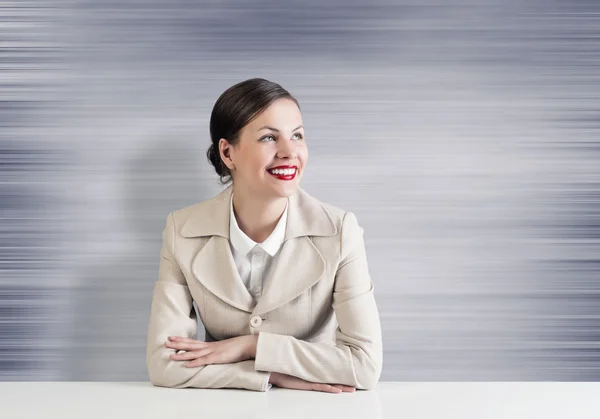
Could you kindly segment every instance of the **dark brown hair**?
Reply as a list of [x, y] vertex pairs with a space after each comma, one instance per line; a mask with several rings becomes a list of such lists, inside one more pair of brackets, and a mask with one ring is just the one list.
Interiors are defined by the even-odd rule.
[[233, 146], [237, 145], [242, 128], [262, 112], [276, 100], [284, 98], [293, 100], [300, 109], [298, 102], [288, 91], [278, 84], [262, 78], [252, 78], [238, 83], [230, 87], [219, 96], [213, 108], [210, 119], [210, 128], [211, 144], [206, 153], [208, 160], [214, 167], [216, 172], [220, 177], [220, 183], [225, 184], [232, 180], [230, 171], [221, 158], [219, 151], [219, 142], [221, 138], [225, 138]]

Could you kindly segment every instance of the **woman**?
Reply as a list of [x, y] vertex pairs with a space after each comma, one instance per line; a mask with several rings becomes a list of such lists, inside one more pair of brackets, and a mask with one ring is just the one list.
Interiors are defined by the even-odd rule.
[[[272, 386], [337, 393], [359, 389], [373, 389], [380, 377], [382, 365], [382, 337], [378, 311], [368, 270], [362, 230], [354, 214], [317, 200], [298, 187], [309, 158], [300, 109], [297, 100], [278, 84], [259, 78], [241, 82], [227, 89], [218, 99], [211, 114], [210, 127], [212, 143], [206, 155], [224, 184], [232, 184], [212, 198], [170, 213], [166, 219], [158, 278], [154, 287], [147, 340], [147, 366], [152, 384], [165, 387], [232, 388], [266, 391]], [[198, 320], [192, 302], [196, 304], [206, 332], [206, 341], [195, 340]]]

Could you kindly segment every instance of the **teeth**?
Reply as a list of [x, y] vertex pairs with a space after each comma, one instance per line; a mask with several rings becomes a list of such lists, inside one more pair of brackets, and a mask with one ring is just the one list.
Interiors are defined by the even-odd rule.
[[296, 171], [295, 167], [291, 169], [270, 169], [269, 172], [278, 175], [293, 175]]

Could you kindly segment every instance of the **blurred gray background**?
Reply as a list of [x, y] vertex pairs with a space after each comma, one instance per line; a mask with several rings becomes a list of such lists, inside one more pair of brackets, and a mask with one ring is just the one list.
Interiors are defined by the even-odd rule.
[[162, 229], [168, 212], [213, 196], [222, 189], [205, 157], [210, 110], [222, 90], [249, 77], [263, 77], [284, 85], [301, 103], [310, 156], [302, 187], [317, 198], [356, 213], [362, 225], [384, 333], [384, 380], [600, 380], [600, 1], [339, 1], [228, 1], [155, 0], [22, 1], [0, 2], [0, 380], [146, 381], [145, 344], [152, 289], [157, 278]]

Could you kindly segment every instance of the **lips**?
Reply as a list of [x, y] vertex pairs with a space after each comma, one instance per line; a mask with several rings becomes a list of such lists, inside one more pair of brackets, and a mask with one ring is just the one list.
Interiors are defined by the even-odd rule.
[[[296, 176], [298, 171], [297, 166], [278, 166], [271, 168], [267, 169], [267, 172], [272, 176], [276, 178], [276, 179], [288, 181], [289, 180], [293, 180]], [[292, 169], [293, 171], [294, 172], [288, 174], [286, 173], [272, 173], [272, 170], [277, 170], [275, 169], [284, 170], [289, 173]]]
[[279, 165], [281, 166], [276, 166], [268, 168], [267, 170], [280, 169], [297, 169], [297, 166], [293, 165]]

